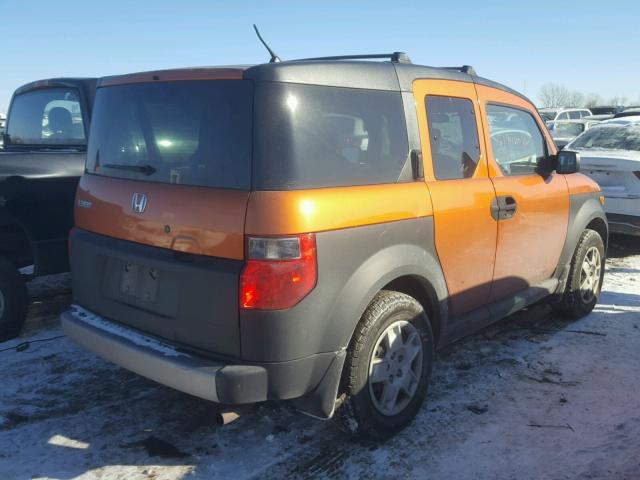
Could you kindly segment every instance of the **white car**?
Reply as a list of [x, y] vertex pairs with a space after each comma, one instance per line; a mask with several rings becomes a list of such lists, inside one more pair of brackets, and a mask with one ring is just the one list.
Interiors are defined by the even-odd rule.
[[599, 124], [600, 120], [592, 120], [591, 117], [586, 117], [580, 120], [566, 120], [553, 122], [552, 126], [549, 129], [556, 145], [559, 149], [563, 149], [565, 146], [582, 133], [595, 125]]
[[640, 116], [608, 120], [592, 127], [579, 136], [565, 147], [568, 150], [579, 151], [581, 159], [581, 172], [589, 176], [599, 184], [605, 197], [605, 208], [611, 232], [640, 236]]
[[548, 126], [546, 127], [552, 127], [554, 122], [565, 120], [578, 120], [588, 116], [592, 116], [592, 112], [588, 109], [584, 108], [564, 108], [560, 109], [550, 108], [542, 108], [538, 110]]
[[3, 144], [3, 136], [5, 128], [6, 116], [5, 114], [1, 113], [0, 114], [0, 148], [2, 148]]

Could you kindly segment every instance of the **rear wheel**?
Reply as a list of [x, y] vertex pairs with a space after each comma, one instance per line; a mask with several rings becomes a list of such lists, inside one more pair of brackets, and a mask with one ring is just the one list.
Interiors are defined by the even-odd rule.
[[417, 414], [425, 398], [432, 368], [433, 354], [433, 338], [428, 318], [422, 306], [412, 297], [399, 292], [381, 291], [369, 305], [356, 329], [348, 351], [343, 374], [342, 390], [347, 398], [338, 410], [337, 417], [343, 428], [352, 433], [381, 439], [389, 438], [407, 426]]
[[24, 279], [13, 264], [5, 258], [0, 257], [0, 342], [14, 338], [18, 336], [25, 322], [28, 305], [28, 298], [26, 286]]
[[582, 233], [571, 262], [569, 275], [561, 301], [553, 305], [554, 309], [571, 318], [577, 319], [586, 315], [592, 311], [598, 301], [604, 273], [605, 252], [603, 240], [596, 231], [588, 229]]

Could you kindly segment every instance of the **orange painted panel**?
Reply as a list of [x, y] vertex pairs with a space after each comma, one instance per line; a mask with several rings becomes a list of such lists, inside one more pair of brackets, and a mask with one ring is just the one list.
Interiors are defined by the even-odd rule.
[[428, 216], [432, 214], [428, 190], [423, 182], [408, 183], [283, 191], [255, 191], [251, 193], [247, 210], [246, 233], [254, 235], [281, 235], [332, 230]]
[[[192, 253], [234, 259], [242, 259], [244, 255], [244, 221], [249, 192], [137, 181], [85, 174], [81, 178], [76, 196], [75, 219], [76, 226], [99, 234], [154, 246]], [[134, 213], [132, 209], [132, 196], [135, 192], [147, 194], [147, 204], [143, 214]], [[79, 201], [89, 208], [81, 208]]]
[[[413, 85], [419, 124], [426, 182], [430, 192], [434, 211], [436, 249], [443, 269], [450, 296], [451, 311], [455, 315], [460, 315], [482, 306], [488, 301], [493, 274], [497, 229], [497, 222], [491, 217], [491, 203], [495, 196], [493, 186], [488, 176], [483, 130], [474, 85], [470, 83], [440, 80], [416, 80]], [[431, 147], [425, 102], [425, 95], [438, 95], [463, 98], [471, 100], [475, 108], [480, 148], [480, 160], [472, 179], [436, 180], [431, 159]]]
[[579, 173], [565, 175], [570, 194], [574, 195], [598, 192], [601, 191], [600, 186], [594, 181], [590, 178], [583, 174]]
[[490, 205], [496, 194], [489, 179], [465, 179], [430, 182], [429, 186], [434, 208], [435, 238], [437, 251], [444, 273], [451, 300], [452, 314], [458, 315], [468, 312], [485, 304], [488, 300], [493, 276], [497, 229], [497, 223], [491, 216]]
[[490, 138], [490, 131], [485, 108], [488, 103], [496, 103], [521, 109], [529, 112], [535, 119], [541, 132], [546, 139], [548, 152], [552, 154], [556, 154], [556, 149], [545, 125], [533, 105], [521, 97], [505, 91], [480, 85], [476, 85], [485, 129], [485, 142], [488, 155], [489, 170], [497, 196], [511, 196], [516, 200], [517, 210], [513, 218], [498, 221], [498, 236], [493, 285], [491, 292], [491, 301], [502, 299], [533, 284], [551, 277], [557, 266], [567, 233], [569, 213], [569, 194], [565, 176], [555, 174], [545, 177], [536, 173], [509, 176], [505, 176], [499, 168], [493, 156]]
[[491, 294], [491, 300], [499, 300], [530, 285], [550, 278], [556, 269], [567, 233], [569, 213], [569, 199], [566, 182], [562, 175], [554, 175], [545, 180], [537, 174], [493, 178], [497, 196], [509, 195], [516, 199], [517, 211], [513, 218], [499, 221], [498, 226], [498, 239], [494, 275], [494, 283]]

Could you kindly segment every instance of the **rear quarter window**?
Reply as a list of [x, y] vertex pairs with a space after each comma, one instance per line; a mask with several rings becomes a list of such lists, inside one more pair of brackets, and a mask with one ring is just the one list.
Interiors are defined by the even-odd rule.
[[397, 182], [408, 157], [408, 141], [400, 92], [381, 91], [279, 83], [261, 83], [256, 86], [254, 144], [253, 187], [258, 190], [279, 190], [389, 183]]

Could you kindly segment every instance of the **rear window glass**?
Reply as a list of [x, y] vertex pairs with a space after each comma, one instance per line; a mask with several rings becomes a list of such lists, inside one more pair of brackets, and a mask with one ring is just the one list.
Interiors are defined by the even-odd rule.
[[250, 81], [232, 80], [213, 80], [124, 85], [101, 88], [97, 90], [88, 153], [87, 172], [114, 177], [168, 183], [238, 189], [250, 189], [252, 121], [252, 85]]
[[253, 187], [260, 190], [273, 190], [356, 185], [397, 182], [408, 157], [408, 142], [400, 92], [366, 90], [293, 84], [261, 83], [256, 88]]
[[18, 145], [49, 145], [74, 146], [86, 144], [85, 137], [85, 132], [79, 96], [77, 90], [66, 88], [48, 88], [46, 89], [29, 91], [15, 96], [12, 102], [7, 132], [9, 144]]
[[603, 125], [594, 127], [588, 130], [574, 141], [570, 146], [573, 149], [591, 149], [614, 150], [627, 150], [640, 151], [640, 124], [630, 125]]

